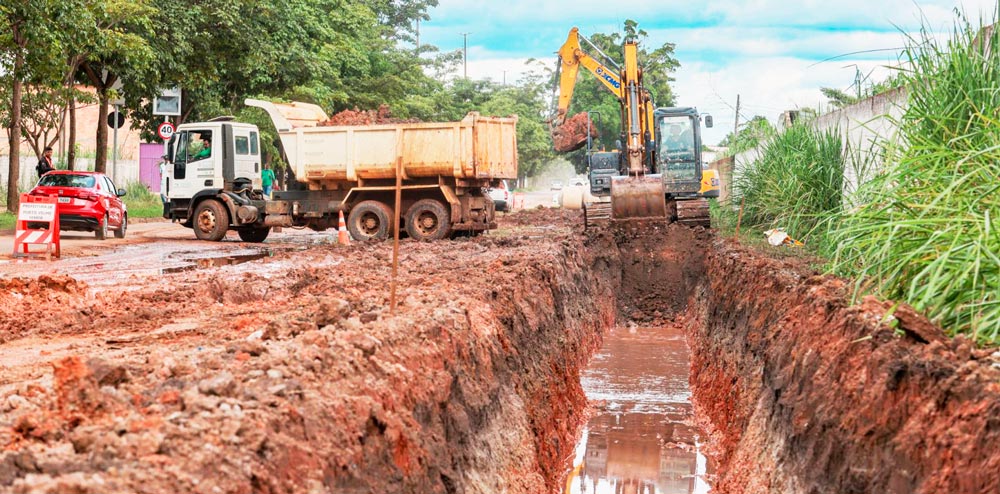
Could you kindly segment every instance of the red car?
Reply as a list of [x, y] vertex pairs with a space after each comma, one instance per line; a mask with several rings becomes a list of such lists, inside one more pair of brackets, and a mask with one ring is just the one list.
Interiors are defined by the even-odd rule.
[[58, 197], [58, 211], [61, 230], [84, 231], [92, 231], [96, 233], [97, 238], [102, 240], [106, 238], [109, 230], [113, 231], [116, 238], [125, 238], [128, 220], [126, 205], [121, 199], [126, 193], [124, 189], [117, 189], [109, 177], [101, 173], [80, 171], [56, 170], [47, 173], [41, 177], [38, 183], [28, 194], [39, 196]]

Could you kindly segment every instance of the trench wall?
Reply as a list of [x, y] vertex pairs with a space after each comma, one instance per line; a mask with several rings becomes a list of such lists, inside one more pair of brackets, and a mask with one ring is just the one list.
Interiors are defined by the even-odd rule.
[[897, 306], [870, 298], [852, 306], [845, 283], [717, 241], [706, 257], [704, 278], [694, 292], [689, 312], [689, 339], [692, 350], [692, 385], [697, 408], [712, 425], [714, 442], [719, 454], [719, 480], [713, 491], [725, 493], [980, 493], [1000, 491], [1000, 372], [988, 362], [989, 351], [976, 350], [964, 339], [947, 340], [936, 327], [904, 305]]

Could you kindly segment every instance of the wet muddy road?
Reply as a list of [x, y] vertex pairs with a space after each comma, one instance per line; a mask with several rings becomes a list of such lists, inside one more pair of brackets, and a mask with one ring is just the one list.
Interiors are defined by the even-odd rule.
[[581, 377], [581, 384], [595, 411], [581, 437], [566, 484], [566, 493], [597, 493], [688, 494], [709, 492], [711, 465], [701, 450], [705, 435], [695, 427], [689, 384], [689, 353], [682, 328], [674, 325], [655, 327], [620, 327], [610, 330], [599, 353], [595, 355]]

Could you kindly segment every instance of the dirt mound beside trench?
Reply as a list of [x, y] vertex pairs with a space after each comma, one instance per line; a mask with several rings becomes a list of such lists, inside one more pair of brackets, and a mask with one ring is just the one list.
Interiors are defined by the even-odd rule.
[[714, 442], [719, 452], [719, 481], [712, 491], [727, 493], [975, 493], [1000, 492], [1000, 366], [987, 350], [976, 350], [963, 337], [948, 341], [938, 329], [908, 307], [870, 298], [851, 306], [845, 281], [818, 275], [720, 242], [706, 252], [705, 277], [688, 312], [695, 405], [715, 426]]
[[[578, 369], [599, 343], [602, 329], [614, 319], [613, 273], [620, 272], [614, 248], [586, 250], [582, 236], [562, 234], [541, 238], [516, 233], [451, 242], [403, 242], [399, 314], [387, 313], [390, 245], [356, 244], [348, 248], [321, 246], [241, 265], [164, 276], [145, 289], [122, 293], [91, 293], [68, 304], [47, 307], [51, 321], [72, 320], [74, 324], [44, 323], [41, 329], [5, 323], [10, 333], [0, 372], [0, 490], [8, 492], [410, 492], [433, 493], [476, 492], [534, 493], [555, 490], [585, 408]], [[18, 361], [14, 349], [32, 346], [44, 334], [46, 351]], [[17, 311], [34, 305], [35, 298], [14, 302]]]

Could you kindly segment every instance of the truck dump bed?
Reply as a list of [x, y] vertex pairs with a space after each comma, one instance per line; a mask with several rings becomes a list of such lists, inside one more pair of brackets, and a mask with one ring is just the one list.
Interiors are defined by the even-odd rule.
[[404, 178], [452, 177], [458, 179], [512, 179], [517, 177], [516, 117], [484, 117], [472, 112], [459, 122], [412, 123], [357, 126], [317, 126], [329, 118], [319, 106], [303, 103], [282, 104], [248, 99], [246, 105], [261, 108], [268, 112], [277, 129], [288, 160], [298, 179], [314, 188], [335, 188], [337, 182], [394, 178], [397, 160], [402, 160]]

